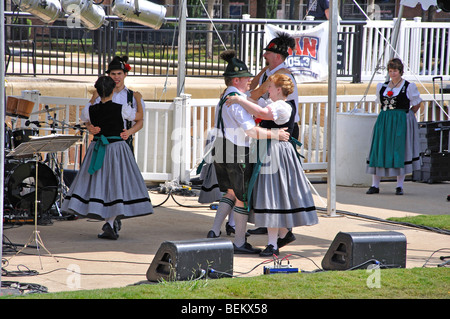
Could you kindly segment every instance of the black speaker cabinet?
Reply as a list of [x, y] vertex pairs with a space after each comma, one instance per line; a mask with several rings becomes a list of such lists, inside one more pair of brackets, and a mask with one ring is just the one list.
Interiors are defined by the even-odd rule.
[[149, 281], [158, 281], [162, 279], [169, 281], [175, 281], [190, 280], [198, 278], [202, 275], [203, 271], [206, 271], [209, 278], [215, 278], [232, 276], [233, 272], [233, 255], [234, 251], [232, 242], [225, 239], [210, 238], [182, 241], [164, 241], [155, 255], [146, 275]]
[[367, 261], [372, 260], [376, 260], [381, 263], [380, 268], [406, 268], [406, 238], [402, 233], [390, 231], [384, 232], [339, 232], [331, 244], [322, 261], [322, 268], [325, 270], [347, 270], [353, 268], [358, 268], [359, 265], [364, 268], [368, 267]]

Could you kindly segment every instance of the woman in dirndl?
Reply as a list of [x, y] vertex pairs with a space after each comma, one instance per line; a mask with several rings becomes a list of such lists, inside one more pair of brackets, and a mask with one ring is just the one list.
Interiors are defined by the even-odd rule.
[[112, 102], [113, 91], [116, 84], [110, 76], [100, 76], [94, 85], [101, 99], [100, 103], [89, 106], [89, 112], [85, 112], [87, 118], [80, 118], [84, 122], [89, 122], [93, 125], [100, 128], [100, 132], [96, 134], [87, 151], [81, 166], [62, 204], [62, 210], [87, 217], [104, 220], [103, 233], [99, 234], [98, 238], [115, 240], [119, 237], [120, 223], [116, 220], [146, 215], [153, 213], [153, 207], [150, 200], [147, 188], [130, 147], [120, 136], [124, 129], [124, 120], [138, 120], [142, 114], [136, 115], [136, 110], [126, 104], [122, 105]]
[[[251, 212], [248, 220], [258, 227], [267, 227], [268, 235], [268, 243], [266, 247], [259, 255], [265, 257], [279, 254], [279, 249], [292, 242], [296, 239], [291, 229], [298, 226], [313, 225], [318, 223], [318, 217], [308, 181], [295, 148], [291, 142], [285, 142], [274, 140], [256, 140], [257, 146], [256, 150], [261, 166], [255, 164], [254, 178], [255, 182], [251, 192]], [[260, 126], [269, 129], [287, 127], [291, 134], [294, 126], [295, 111], [293, 107], [285, 101], [288, 95], [292, 93], [294, 84], [286, 74], [275, 74], [268, 77], [270, 82], [268, 87], [269, 97], [274, 102], [263, 108], [249, 100], [236, 96], [229, 97], [229, 104], [239, 103], [250, 113], [261, 120]]]
[[420, 170], [419, 140], [418, 125], [415, 114], [423, 103], [416, 85], [402, 78], [404, 67], [402, 62], [399, 58], [394, 58], [388, 62], [387, 66], [390, 78], [390, 81], [383, 83], [379, 83], [376, 90], [377, 98], [377, 102], [381, 104], [381, 110], [373, 129], [371, 145], [369, 156], [367, 163], [366, 173], [372, 174], [372, 185], [365, 194], [378, 194], [380, 191], [379, 186], [382, 177], [396, 176], [397, 182], [395, 193], [397, 195], [403, 195], [403, 186], [406, 174], [412, 173], [415, 170]]

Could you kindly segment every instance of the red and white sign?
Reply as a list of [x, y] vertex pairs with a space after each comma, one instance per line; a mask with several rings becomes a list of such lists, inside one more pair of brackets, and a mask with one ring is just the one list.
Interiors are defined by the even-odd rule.
[[289, 55], [285, 61], [298, 83], [303, 82], [313, 82], [326, 81], [328, 77], [328, 21], [313, 28], [302, 31], [293, 31], [282, 29], [273, 25], [266, 25], [264, 40], [266, 44], [276, 37], [278, 32], [284, 32], [289, 34], [295, 39], [296, 45], [294, 49], [289, 51]]

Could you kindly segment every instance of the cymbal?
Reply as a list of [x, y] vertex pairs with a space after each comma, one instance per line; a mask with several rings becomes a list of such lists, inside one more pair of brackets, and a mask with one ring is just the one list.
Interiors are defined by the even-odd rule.
[[54, 108], [50, 108], [38, 111], [31, 113], [31, 115], [39, 114], [44, 113], [60, 110], [66, 109], [64, 108], [66, 107], [56, 107]]

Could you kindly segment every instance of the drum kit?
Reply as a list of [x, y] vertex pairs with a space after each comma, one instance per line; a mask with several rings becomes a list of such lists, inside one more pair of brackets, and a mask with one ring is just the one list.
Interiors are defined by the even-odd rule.
[[[43, 219], [54, 213], [62, 217], [59, 207], [68, 189], [70, 178], [77, 172], [73, 170], [63, 170], [63, 152], [75, 143], [77, 148], [84, 147], [81, 142], [87, 130], [79, 125], [72, 125], [56, 119], [56, 112], [53, 116], [49, 113], [63, 108], [50, 108], [46, 105], [44, 110], [32, 113], [34, 102], [8, 96], [7, 101], [6, 115], [11, 118], [12, 128], [5, 123], [4, 193], [4, 222], [16, 223], [21, 222], [25, 223]], [[45, 121], [29, 121], [30, 115], [48, 113]], [[19, 120], [24, 121], [25, 127], [14, 128], [14, 124]], [[63, 133], [69, 130], [75, 131], [78, 135], [68, 135]], [[40, 131], [50, 130], [50, 134], [40, 136]], [[26, 105], [26, 109], [19, 110], [19, 105]], [[68, 174], [69, 179], [65, 178], [63, 174]], [[55, 134], [60, 131], [63, 134]]]

